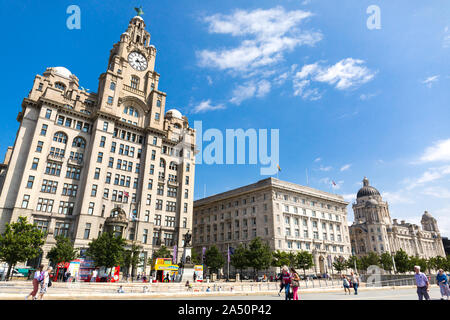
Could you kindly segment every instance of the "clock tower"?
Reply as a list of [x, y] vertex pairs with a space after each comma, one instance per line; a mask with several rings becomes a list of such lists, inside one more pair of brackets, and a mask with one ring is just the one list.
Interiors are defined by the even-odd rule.
[[109, 57], [107, 71], [100, 75], [98, 92], [99, 96], [99, 110], [118, 116], [123, 121], [142, 127], [151, 127], [155, 129], [163, 130], [163, 121], [166, 93], [159, 91], [158, 86], [160, 75], [154, 70], [156, 54], [156, 48], [150, 44], [150, 34], [146, 29], [146, 25], [142, 16], [138, 15], [131, 19], [127, 29], [120, 37], [120, 41], [114, 44]]

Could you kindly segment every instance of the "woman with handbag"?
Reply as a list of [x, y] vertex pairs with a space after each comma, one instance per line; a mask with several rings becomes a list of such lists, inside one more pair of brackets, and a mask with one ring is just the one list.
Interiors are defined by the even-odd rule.
[[299, 300], [298, 297], [298, 291], [300, 278], [298, 274], [294, 268], [290, 268], [292, 277], [291, 284], [293, 292], [293, 300]]
[[50, 274], [52, 270], [52, 268], [50, 265], [45, 272], [41, 273], [42, 280], [41, 285], [39, 296], [39, 300], [43, 300], [44, 294], [48, 292], [47, 291], [48, 287], [52, 284], [49, 285], [50, 281]]
[[31, 296], [33, 300], [37, 300], [36, 295], [38, 291], [40, 280], [41, 282], [41, 272], [43, 271], [44, 265], [40, 265], [38, 269], [35, 271], [33, 279], [33, 289], [31, 293], [25, 297], [25, 300], [29, 300], [27, 299]]

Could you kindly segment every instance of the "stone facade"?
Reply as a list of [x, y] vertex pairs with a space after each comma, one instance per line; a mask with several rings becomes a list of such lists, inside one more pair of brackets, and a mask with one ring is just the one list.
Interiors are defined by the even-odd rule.
[[340, 196], [272, 178], [268, 178], [253, 184], [195, 201], [194, 206], [193, 229], [193, 245], [197, 253], [201, 253], [203, 248], [215, 245], [226, 256], [228, 246], [236, 248], [240, 243], [247, 244], [256, 237], [260, 237], [264, 241], [268, 243], [272, 250], [290, 251], [294, 252], [305, 250], [314, 254], [315, 269], [309, 271], [317, 273], [332, 272], [330, 263], [341, 257], [347, 259], [351, 254], [347, 222], [347, 202]]
[[[132, 18], [126, 31], [110, 51], [107, 69], [99, 78], [98, 92], [94, 93], [80, 87], [78, 78], [64, 67], [49, 68], [41, 75], [37, 75], [29, 95], [23, 100], [22, 109], [17, 118], [20, 124], [7, 168], [0, 199], [0, 233], [4, 230], [5, 223], [17, 220], [19, 216], [25, 216], [48, 234], [43, 250], [42, 261], [46, 263], [45, 255], [55, 242], [54, 237], [60, 233], [73, 239], [75, 247], [84, 248], [103, 231], [110, 230], [120, 234], [129, 241], [143, 246], [142, 258], [147, 258], [163, 244], [170, 248], [178, 244], [178, 261], [182, 256], [183, 236], [191, 226], [195, 168], [194, 157], [195, 131], [189, 127], [188, 119], [175, 109], [165, 112], [166, 94], [158, 89], [160, 75], [154, 70], [156, 50], [150, 43], [150, 35], [141, 16]], [[138, 271], [148, 271], [149, 266], [145, 262]]]
[[396, 218], [392, 220], [389, 211], [388, 203], [383, 200], [378, 190], [371, 186], [368, 179], [364, 177], [363, 186], [358, 192], [356, 201], [353, 205], [354, 217], [354, 221], [350, 228], [350, 234], [353, 252], [358, 256], [362, 256], [366, 255], [371, 251], [379, 253], [388, 252], [393, 254], [401, 248], [409, 255], [427, 258], [438, 256], [445, 256], [444, 250], [436, 219], [435, 219], [427, 212], [424, 213], [421, 220], [422, 228], [420, 226], [402, 221], [399, 224]]

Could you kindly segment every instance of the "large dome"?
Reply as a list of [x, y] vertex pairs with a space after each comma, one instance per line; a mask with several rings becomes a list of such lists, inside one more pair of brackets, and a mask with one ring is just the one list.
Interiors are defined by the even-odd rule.
[[166, 112], [166, 116], [170, 115], [175, 118], [182, 119], [182, 115], [181, 112], [175, 109], [171, 109]]
[[379, 191], [375, 188], [369, 185], [369, 180], [365, 177], [363, 180], [363, 187], [359, 190], [357, 194], [357, 198], [368, 196], [380, 196], [380, 195]]
[[63, 67], [53, 67], [56, 73], [57, 74], [66, 78], [71, 78], [69, 77], [73, 74], [67, 68]]

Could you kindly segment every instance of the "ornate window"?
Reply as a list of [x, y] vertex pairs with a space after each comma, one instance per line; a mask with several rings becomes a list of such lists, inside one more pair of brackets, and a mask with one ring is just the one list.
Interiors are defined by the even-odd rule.
[[139, 89], [139, 77], [138, 77], [134, 75], [132, 76], [131, 77], [131, 87], [135, 89]]
[[58, 132], [54, 134], [53, 141], [54, 141], [66, 144], [67, 142], [67, 135], [65, 133], [61, 132]]
[[63, 83], [59, 82], [57, 82], [54, 84], [55, 88], [65, 91], [66, 87]]
[[72, 147], [77, 147], [82, 148], [84, 149], [86, 145], [86, 140], [85, 142], [84, 138], [80, 137], [75, 137], [72, 144]]

